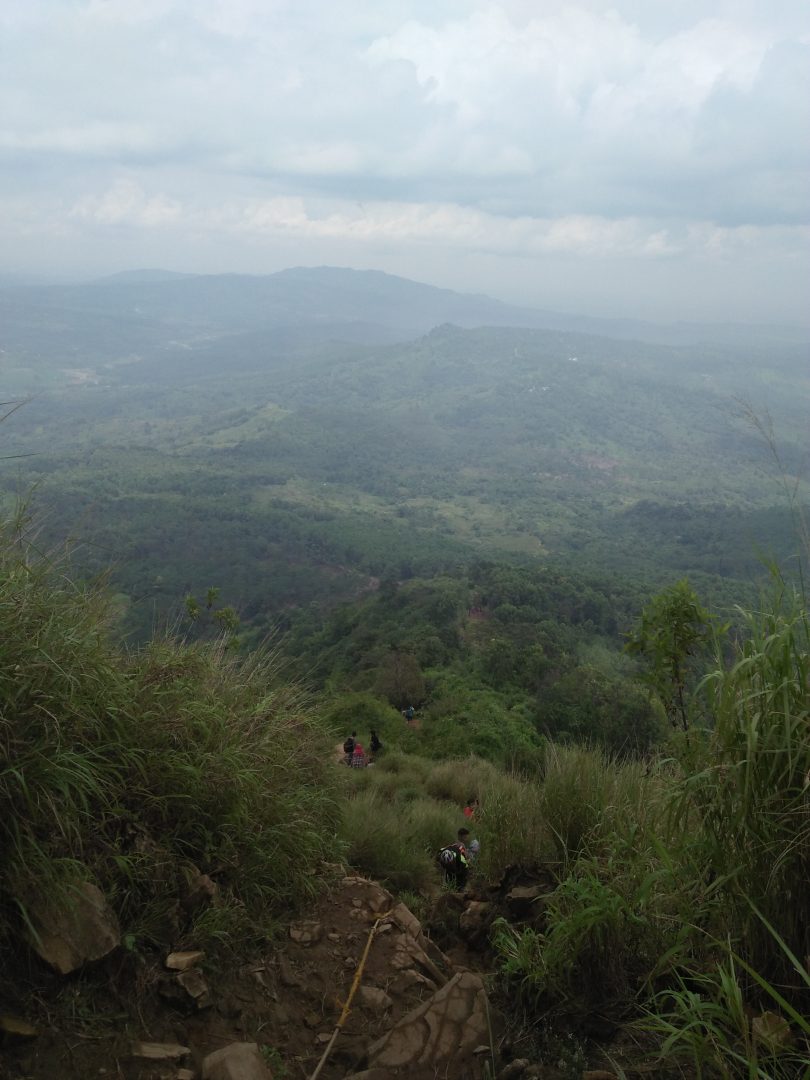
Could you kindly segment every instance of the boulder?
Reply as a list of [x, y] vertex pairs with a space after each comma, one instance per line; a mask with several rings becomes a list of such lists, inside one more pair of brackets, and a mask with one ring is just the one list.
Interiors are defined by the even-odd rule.
[[233, 1043], [206, 1056], [202, 1064], [202, 1080], [273, 1080], [271, 1072], [261, 1055], [257, 1043]]
[[117, 918], [99, 889], [87, 881], [75, 886], [60, 900], [38, 898], [29, 903], [28, 914], [34, 933], [30, 940], [35, 951], [59, 974], [66, 975], [90, 962], [104, 957], [120, 945], [120, 929]]
[[373, 1069], [414, 1069], [425, 1066], [436, 1068], [452, 1060], [456, 1068], [464, 1058], [470, 1058], [477, 1046], [489, 1042], [488, 1035], [486, 992], [481, 977], [471, 972], [460, 972], [431, 997], [409, 1012], [387, 1033], [368, 1048], [367, 1064]]

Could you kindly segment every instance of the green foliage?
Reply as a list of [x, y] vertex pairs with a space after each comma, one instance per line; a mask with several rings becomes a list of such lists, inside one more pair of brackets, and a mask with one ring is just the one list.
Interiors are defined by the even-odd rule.
[[701, 606], [694, 591], [685, 579], [656, 595], [644, 609], [638, 626], [630, 636], [626, 647], [629, 652], [643, 655], [649, 662], [648, 681], [659, 698], [672, 725], [679, 725], [684, 731], [688, 730], [690, 712], [687, 691], [690, 669], [690, 663], [706, 642], [710, 623], [709, 613]]
[[[673, 987], [659, 993], [639, 1026], [661, 1039], [660, 1058], [668, 1064], [676, 1062], [693, 1068], [698, 1077], [719, 1075], [746, 1077], [750, 1080], [789, 1080], [810, 1075], [810, 1020], [792, 1007], [779, 990], [751, 968], [743, 964], [726, 943], [714, 971], [690, 971], [688, 979], [679, 975]], [[747, 975], [755, 975], [767, 1009], [754, 1017], [747, 999], [744, 981]], [[792, 956], [794, 977], [810, 991], [810, 973]], [[771, 943], [784, 947], [779, 938]]]
[[799, 596], [788, 592], [768, 611], [744, 613], [745, 633], [727, 655], [720, 641], [715, 670], [705, 677], [702, 687], [713, 724], [702, 743], [683, 755], [686, 774], [678, 792], [676, 809], [682, 820], [699, 819], [701, 844], [695, 855], [713, 877], [727, 914], [729, 931], [740, 943], [741, 955], [768, 978], [778, 982], [791, 976], [783, 953], [774, 951], [772, 935], [760, 916], [777, 929], [796, 955], [810, 955], [810, 915], [804, 883], [810, 880], [810, 820], [807, 815], [810, 768], [810, 629], [804, 604]]

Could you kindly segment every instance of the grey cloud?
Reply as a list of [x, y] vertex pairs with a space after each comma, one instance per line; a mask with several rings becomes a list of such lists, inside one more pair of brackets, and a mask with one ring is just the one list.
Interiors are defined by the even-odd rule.
[[[763, 0], [687, 0], [677, 6], [618, 0], [609, 14], [601, 0], [575, 2], [363, 0], [345, 6], [310, 0], [43, 0], [38, 4], [5, 6], [0, 16], [7, 49], [0, 78], [6, 108], [0, 138], [5, 206], [26, 207], [19, 221], [43, 235], [71, 236], [74, 251], [100, 249], [104, 230], [116, 230], [117, 250], [145, 251], [154, 264], [161, 235], [167, 252], [220, 250], [233, 266], [267, 259], [267, 236], [280, 234], [272, 199], [301, 198], [304, 206], [282, 227], [318, 258], [343, 244], [353, 257], [414, 259], [407, 246], [424, 250], [435, 227], [435, 249], [502, 256], [550, 259], [552, 251], [596, 258], [583, 236], [617, 259], [686, 259], [734, 249], [741, 231], [710, 232], [714, 226], [753, 226], [744, 250], [752, 265], [756, 248], [789, 260], [800, 257], [806, 239], [789, 228], [807, 221], [810, 172], [806, 134], [810, 117], [810, 25], [806, 3], [790, 0], [771, 6]], [[254, 238], [243, 224], [262, 201], [272, 209]], [[11, 219], [2, 238], [20, 251], [18, 225]]]

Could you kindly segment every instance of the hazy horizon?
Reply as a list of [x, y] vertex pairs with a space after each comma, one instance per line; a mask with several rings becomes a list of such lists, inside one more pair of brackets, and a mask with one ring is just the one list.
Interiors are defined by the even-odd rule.
[[8, 108], [1, 130], [0, 273], [88, 279], [151, 266], [179, 272], [267, 274], [298, 265], [372, 269], [538, 309], [645, 320], [808, 324], [807, 286], [810, 268], [810, 11], [802, 0], [784, 0], [775, 9], [763, 0], [690, 0], [673, 10], [635, 0], [560, 2], [444, 0], [359, 0], [347, 13], [313, 0], [143, 0], [42, 0], [0, 11], [6, 49], [0, 82]]

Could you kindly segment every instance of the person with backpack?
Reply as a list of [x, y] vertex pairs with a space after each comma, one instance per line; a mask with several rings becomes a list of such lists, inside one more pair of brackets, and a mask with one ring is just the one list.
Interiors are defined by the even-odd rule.
[[354, 732], [344, 741], [343, 748], [345, 756], [345, 762], [347, 765], [351, 765], [356, 742], [356, 732]]
[[462, 827], [457, 832], [457, 841], [441, 849], [438, 854], [438, 861], [444, 875], [444, 881], [447, 886], [457, 891], [463, 891], [468, 880], [470, 859], [467, 849], [470, 833], [468, 829]]
[[370, 733], [370, 740], [369, 747], [371, 756], [376, 756], [377, 753], [382, 750], [383, 745], [375, 729], [372, 729]]

